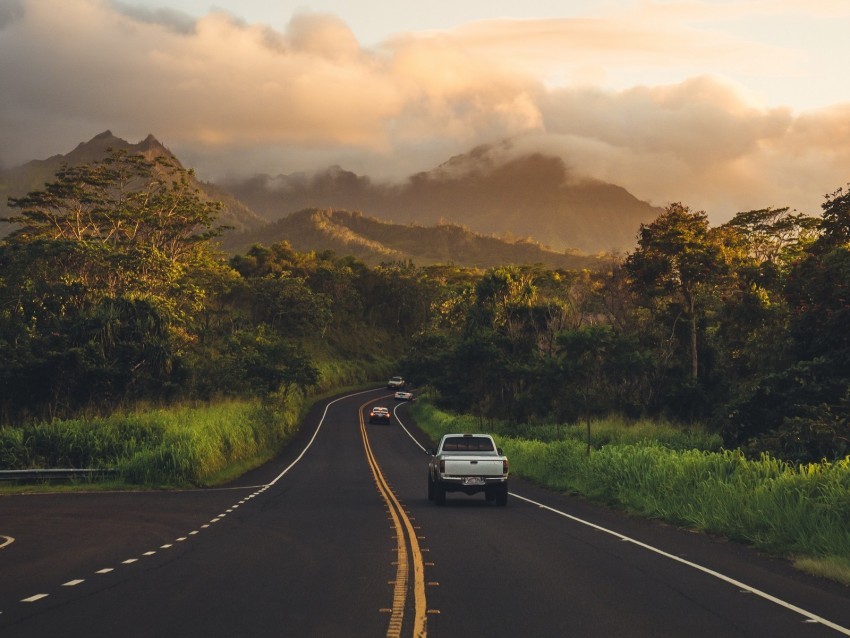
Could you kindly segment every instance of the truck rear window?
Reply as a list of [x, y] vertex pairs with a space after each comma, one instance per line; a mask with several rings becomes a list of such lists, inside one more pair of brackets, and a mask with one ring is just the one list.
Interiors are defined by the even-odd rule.
[[442, 452], [480, 452], [491, 452], [495, 450], [494, 445], [491, 439], [482, 437], [458, 437], [448, 439], [443, 443]]

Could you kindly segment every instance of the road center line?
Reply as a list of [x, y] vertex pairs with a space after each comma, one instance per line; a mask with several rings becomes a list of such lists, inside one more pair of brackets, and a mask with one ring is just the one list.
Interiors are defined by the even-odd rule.
[[363, 415], [367, 403], [362, 405], [358, 411], [361, 433], [367, 458], [378, 488], [388, 507], [396, 533], [398, 557], [396, 578], [394, 586], [393, 606], [387, 634], [388, 638], [395, 638], [401, 635], [409, 572], [409, 558], [407, 548], [409, 542], [413, 562], [414, 580], [414, 618], [413, 637], [424, 638], [427, 634], [427, 605], [424, 580], [424, 563], [416, 534], [411, 521], [398, 500], [393, 493], [381, 471], [370, 445]]
[[282, 471], [271, 481], [263, 487], [262, 491], [274, 485], [298, 463], [312, 445], [316, 438], [323, 424], [331, 405], [338, 402], [353, 396], [374, 392], [374, 389], [371, 389], [343, 396], [327, 403], [321, 418], [311, 438], [305, 447], [294, 461]]

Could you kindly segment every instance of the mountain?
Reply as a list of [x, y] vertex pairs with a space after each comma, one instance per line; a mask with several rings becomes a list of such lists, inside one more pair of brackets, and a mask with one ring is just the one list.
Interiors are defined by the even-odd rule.
[[456, 156], [433, 170], [416, 174], [399, 184], [382, 184], [338, 167], [310, 175], [300, 174], [256, 177], [222, 182], [222, 186], [264, 217], [274, 220], [306, 208], [322, 208], [359, 210], [388, 221], [432, 225], [447, 221], [486, 235], [510, 234], [514, 236], [528, 237], [557, 251], [578, 250], [587, 253], [633, 251], [640, 224], [653, 221], [662, 210], [636, 198], [623, 188], [600, 181], [576, 178], [560, 158], [537, 153], [518, 155], [506, 144], [479, 147], [467, 154]]
[[[148, 160], [163, 156], [181, 167], [178, 159], [151, 134], [138, 144], [131, 144], [106, 130], [88, 141], [80, 144], [66, 155], [56, 155], [44, 160], [34, 160], [15, 168], [0, 171], [0, 217], [5, 217], [16, 212], [8, 208], [7, 198], [23, 196], [29, 192], [42, 189], [46, 183], [53, 181], [56, 173], [63, 165], [74, 166], [88, 164], [106, 157], [109, 149], [124, 150], [131, 154], [142, 153]], [[222, 202], [218, 220], [220, 224], [234, 227], [232, 232], [239, 234], [262, 226], [265, 221], [231, 194], [220, 189], [215, 185], [199, 181], [192, 176], [190, 181], [203, 200]], [[0, 237], [12, 229], [6, 223], [0, 226]]]
[[[559, 267], [582, 267], [580, 253], [591, 254], [632, 251], [640, 224], [654, 220], [661, 211], [617, 186], [603, 182], [576, 178], [560, 158], [541, 154], [517, 154], [508, 142], [499, 145], [483, 146], [453, 158], [430, 171], [418, 173], [397, 184], [383, 184], [335, 166], [320, 173], [255, 177], [212, 184], [191, 179], [205, 199], [223, 202], [219, 222], [234, 228], [223, 237], [223, 246], [230, 251], [243, 250], [252, 244], [288, 240], [299, 250], [332, 249], [339, 254], [352, 253], [370, 262], [409, 257], [420, 263], [447, 262], [484, 266], [502, 262], [547, 264]], [[0, 218], [11, 213], [5, 199], [43, 188], [63, 164], [77, 165], [102, 159], [111, 147], [151, 158], [163, 156], [180, 165], [178, 159], [152, 135], [133, 145], [105, 131], [66, 154], [33, 161], [13, 169], [0, 170]], [[0, 226], [0, 237], [10, 229], [4, 224]]]
[[295, 249], [302, 252], [332, 250], [339, 255], [352, 255], [371, 265], [389, 261], [410, 260], [421, 266], [439, 263], [454, 263], [458, 265], [485, 268], [509, 264], [542, 264], [551, 268], [576, 269], [598, 269], [606, 265], [603, 258], [571, 253], [561, 253], [549, 250], [529, 240], [512, 240], [480, 235], [458, 225], [444, 224], [428, 227], [413, 224], [403, 225], [381, 221], [358, 212], [313, 208], [293, 213], [257, 231], [240, 235], [228, 235], [224, 237], [224, 247], [228, 252], [243, 253], [254, 243], [267, 245], [285, 240]]

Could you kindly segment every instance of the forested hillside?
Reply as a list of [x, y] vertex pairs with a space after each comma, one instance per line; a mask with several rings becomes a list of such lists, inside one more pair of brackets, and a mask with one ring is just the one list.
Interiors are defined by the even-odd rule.
[[635, 244], [635, 232], [640, 223], [651, 221], [662, 210], [634, 197], [624, 189], [613, 184], [577, 178], [560, 158], [540, 154], [520, 155], [506, 144], [479, 147], [466, 154], [454, 157], [432, 170], [416, 174], [399, 183], [379, 183], [367, 177], [338, 168], [310, 174], [266, 176], [222, 182], [222, 186], [267, 219], [276, 220], [303, 209], [322, 208], [357, 210], [386, 221], [427, 226], [447, 222], [466, 227], [477, 233], [500, 236], [509, 231], [517, 236], [527, 237], [558, 252], [573, 250], [591, 254], [631, 251]]
[[555, 252], [527, 239], [510, 239], [485, 236], [453, 224], [440, 224], [433, 226], [391, 224], [356, 212], [326, 209], [308, 209], [291, 214], [254, 232], [228, 233], [222, 237], [223, 247], [230, 252], [245, 252], [252, 244], [286, 241], [295, 249], [304, 252], [330, 250], [342, 255], [351, 255], [373, 266], [390, 260], [412, 261], [419, 265], [455, 263], [459, 265], [484, 268], [507, 264], [542, 264], [551, 268], [584, 269], [599, 269], [608, 266], [606, 258], [570, 252]]
[[796, 460], [837, 459], [850, 452], [850, 194], [840, 189], [827, 199], [822, 218], [809, 218], [781, 208], [742, 212], [720, 227], [710, 227], [705, 214], [676, 203], [639, 229], [637, 248], [623, 260], [596, 271], [536, 266], [497, 266], [484, 270], [393, 261], [371, 266], [353, 256], [297, 251], [285, 243], [258, 245], [230, 258], [217, 252], [219, 205], [200, 194], [185, 169], [166, 160], [115, 150], [104, 159], [59, 170], [47, 187], [11, 201], [13, 231], [0, 244], [0, 426], [22, 426], [59, 417], [108, 413], [120, 407], [254, 396], [273, 402], [320, 382], [319, 361], [353, 361], [384, 373], [397, 365], [417, 384], [431, 388], [440, 404], [484, 418], [498, 417], [528, 424], [549, 420], [570, 422], [608, 413], [667, 416], [678, 421], [700, 420], [722, 433], [726, 445]]

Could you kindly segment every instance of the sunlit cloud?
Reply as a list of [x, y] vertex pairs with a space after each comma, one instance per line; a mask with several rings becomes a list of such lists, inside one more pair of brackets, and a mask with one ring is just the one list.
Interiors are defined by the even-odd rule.
[[[609, 12], [575, 18], [478, 21], [448, 31], [399, 34], [374, 48], [364, 48], [340, 17], [301, 11], [281, 31], [216, 10], [197, 20], [178, 11], [97, 0], [0, 0], [0, 161], [6, 166], [63, 152], [107, 128], [132, 142], [152, 133], [208, 180], [225, 175], [310, 170], [337, 164], [385, 180], [432, 167], [479, 144], [512, 138], [516, 150], [558, 153], [576, 174], [610, 181], [657, 205], [681, 200], [720, 219], [747, 208], [788, 205], [815, 213], [823, 195], [850, 180], [850, 103], [800, 112], [785, 104], [769, 104], [740, 79], [743, 75], [804, 74], [806, 61], [800, 50], [746, 38], [719, 26], [733, 21], [793, 12], [795, 3], [780, 1], [611, 3]], [[846, 3], [816, 0], [805, 8], [809, 15], [848, 16]]]

